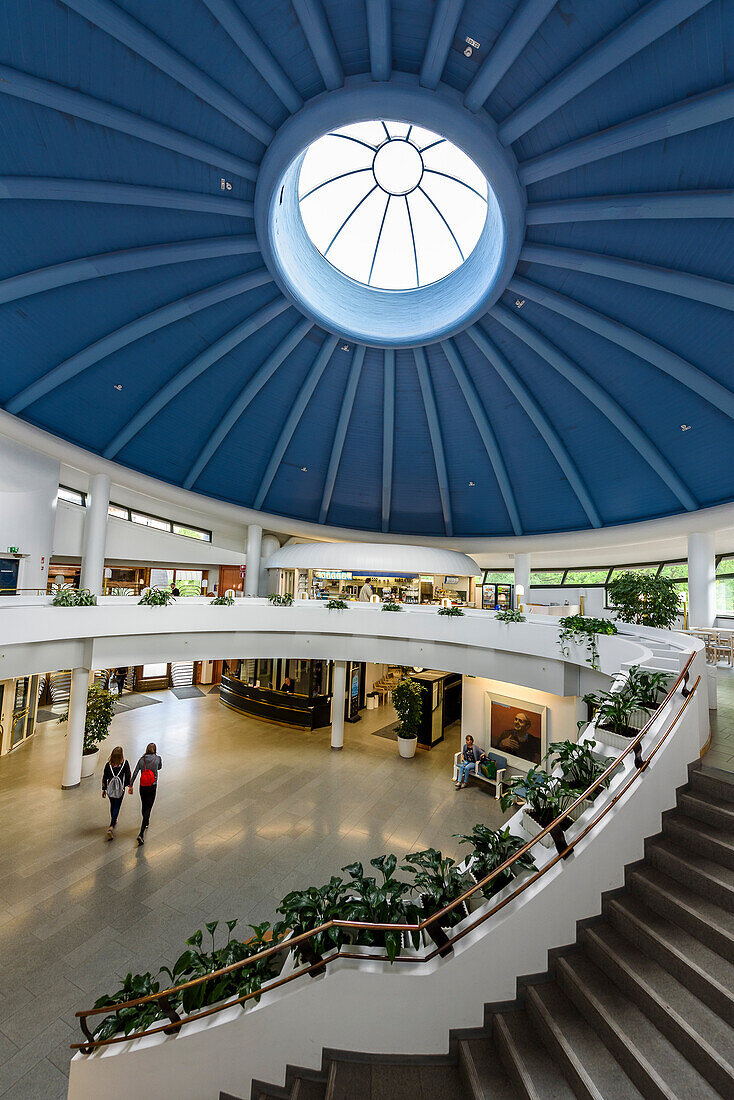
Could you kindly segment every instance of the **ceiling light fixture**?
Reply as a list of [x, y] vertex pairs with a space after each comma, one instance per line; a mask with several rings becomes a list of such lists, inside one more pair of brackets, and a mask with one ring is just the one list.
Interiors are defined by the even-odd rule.
[[691, 429], [691, 425], [684, 424], [680, 424], [680, 428], [683, 432], [687, 431]]
[[117, 391], [122, 391], [123, 388], [122, 384], [117, 383], [119, 384], [114, 384], [113, 388]]

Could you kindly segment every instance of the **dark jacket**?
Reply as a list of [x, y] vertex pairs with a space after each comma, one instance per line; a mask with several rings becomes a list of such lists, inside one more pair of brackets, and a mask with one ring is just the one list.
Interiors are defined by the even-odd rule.
[[131, 775], [129, 762], [125, 759], [123, 763], [121, 772], [117, 767], [113, 770], [109, 760], [105, 765], [102, 778], [102, 791], [106, 792], [108, 783], [112, 778], [114, 774], [118, 774], [123, 781], [123, 785], [127, 788], [132, 784]]

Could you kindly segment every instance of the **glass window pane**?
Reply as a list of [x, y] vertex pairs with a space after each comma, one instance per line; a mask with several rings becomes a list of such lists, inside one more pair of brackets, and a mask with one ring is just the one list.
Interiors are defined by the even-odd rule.
[[606, 583], [609, 570], [606, 566], [600, 569], [586, 569], [568, 570], [566, 574], [564, 585], [601, 585]]
[[127, 508], [111, 503], [108, 507], [108, 516], [125, 520], [129, 520], [129, 511]]
[[133, 522], [160, 530], [167, 531], [171, 531], [171, 525], [170, 521], [162, 519], [142, 513], [131, 511], [129, 516]]
[[177, 570], [175, 572], [175, 584], [182, 596], [200, 595], [203, 576], [203, 572], [195, 570]]
[[717, 568], [717, 576], [734, 575], [734, 556], [729, 556], [722, 558]]
[[675, 563], [667, 563], [663, 565], [661, 572], [661, 576], [674, 579], [687, 580], [688, 572], [687, 562], [677, 562]]
[[734, 576], [729, 577], [721, 577], [716, 579], [716, 602], [717, 610], [721, 612], [734, 612]]
[[173, 533], [184, 536], [197, 539], [201, 541], [211, 542], [211, 533], [202, 529], [182, 525], [174, 522], [173, 525]]
[[156, 664], [147, 664], [143, 665], [143, 679], [156, 678], [163, 678], [167, 676], [167, 663], [158, 663]]
[[490, 571], [485, 572], [483, 583], [514, 583], [514, 573], [511, 571]]
[[261, 688], [270, 688], [274, 687], [273, 680], [273, 667], [274, 663], [273, 659], [258, 659], [257, 664], [257, 679]]
[[174, 571], [170, 569], [151, 568], [150, 585], [155, 588], [169, 588], [174, 577]]
[[85, 494], [81, 492], [59, 484], [57, 498], [78, 506], [85, 506]]
[[548, 586], [561, 585], [563, 578], [563, 570], [552, 571], [531, 571], [530, 586]]
[[659, 567], [657, 563], [652, 565], [628, 566], [616, 567], [612, 572], [610, 579], [611, 581], [626, 572], [640, 573], [648, 575], [655, 575]]

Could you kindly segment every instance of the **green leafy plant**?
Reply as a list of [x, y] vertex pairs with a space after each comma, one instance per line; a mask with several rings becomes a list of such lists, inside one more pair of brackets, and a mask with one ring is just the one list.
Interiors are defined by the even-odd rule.
[[[83, 748], [83, 753], [88, 754], [96, 750], [99, 744], [107, 738], [112, 720], [115, 713], [115, 705], [118, 697], [102, 687], [95, 685], [88, 688]], [[68, 710], [57, 719], [59, 723], [68, 722], [69, 714]]]
[[226, 595], [220, 595], [215, 597], [211, 601], [211, 605], [224, 606], [230, 606], [234, 604], [234, 598], [230, 596]]
[[[418, 923], [420, 918], [418, 906], [409, 897], [412, 889], [411, 884], [395, 878], [394, 873], [397, 866], [397, 856], [390, 854], [374, 858], [369, 863], [381, 873], [382, 882], [378, 884], [375, 877], [365, 876], [362, 862], [356, 862], [342, 868], [350, 877], [350, 895], [346, 898], [344, 915], [348, 920], [389, 924]], [[381, 931], [366, 929], [359, 930], [357, 943], [371, 946], [384, 946], [391, 964], [400, 952], [403, 940], [400, 931]], [[413, 937], [414, 946], [418, 947], [420, 941], [419, 932], [414, 932]]]
[[625, 690], [634, 697], [636, 705], [642, 709], [652, 711], [658, 707], [661, 696], [667, 693], [670, 679], [669, 673], [658, 672], [632, 665], [629, 670], [625, 686]]
[[526, 621], [526, 617], [517, 609], [509, 608], [495, 612], [495, 620], [505, 623], [520, 623]]
[[632, 571], [621, 573], [607, 585], [607, 599], [621, 621], [629, 623], [667, 629], [673, 626], [677, 616], [681, 611], [678, 590], [673, 578]]
[[[470, 834], [453, 834], [463, 844], [469, 844], [472, 849], [471, 872], [477, 880], [483, 879], [516, 854], [525, 845], [526, 841], [510, 833], [509, 826], [494, 831], [483, 824], [476, 824]], [[519, 858], [508, 868], [489, 883], [483, 890], [484, 896], [488, 898], [502, 889], [522, 870], [536, 870], [536, 865], [529, 851]]]
[[438, 615], [449, 617], [461, 617], [464, 613], [461, 607], [455, 606], [441, 606], [438, 611]]
[[[284, 934], [289, 929], [295, 936], [324, 924], [342, 915], [346, 893], [346, 888], [343, 879], [337, 876], [332, 876], [328, 883], [320, 887], [310, 887], [305, 890], [293, 890], [284, 897], [277, 908], [277, 912], [283, 916], [283, 920], [275, 926], [277, 931]], [[332, 928], [313, 937], [311, 941], [311, 952], [322, 955], [333, 946], [339, 947], [344, 941], [344, 930], [337, 928]]]
[[347, 610], [347, 603], [342, 599], [333, 598], [327, 601], [326, 604], [326, 608], [329, 610]]
[[421, 720], [423, 700], [420, 685], [406, 675], [397, 685], [392, 692], [393, 705], [398, 718], [397, 733], [398, 737], [411, 739], [417, 736]]
[[[440, 851], [432, 848], [406, 855], [402, 870], [414, 873], [414, 888], [420, 896], [425, 917], [442, 909], [464, 893], [468, 885], [464, 872], [460, 871], [455, 860], [450, 857], [444, 857]], [[449, 927], [459, 922], [464, 914], [457, 907], [442, 920], [442, 927]]]
[[614, 623], [609, 620], [575, 615], [559, 619], [559, 644], [562, 654], [567, 657], [570, 655], [570, 644], [586, 645], [589, 655], [586, 661], [593, 669], [598, 670], [598, 657], [597, 634], [612, 635], [617, 634], [617, 629]]
[[151, 588], [146, 590], [138, 602], [139, 605], [152, 606], [166, 606], [174, 602], [176, 598], [171, 590], [167, 588]]
[[[132, 1032], [145, 1030], [157, 1021], [164, 1018], [158, 1001], [151, 1001], [144, 1004], [121, 1009], [103, 1018], [93, 1033], [96, 1040], [104, 1040], [118, 1032], [128, 1035]], [[119, 989], [115, 993], [102, 995], [94, 1004], [94, 1008], [101, 1008], [155, 994], [160, 991], [160, 983], [150, 972], [139, 974], [128, 973]]]
[[401, 612], [403, 609], [401, 604], [394, 601], [387, 601], [382, 604], [381, 610], [384, 612]]
[[96, 606], [98, 598], [87, 589], [78, 590], [68, 586], [63, 586], [57, 590], [52, 601], [52, 606], [60, 606], [64, 607], [77, 606]]
[[[549, 762], [554, 757], [553, 766], [560, 766], [562, 777], [566, 786], [578, 794], [583, 793], [601, 776], [608, 766], [608, 762], [595, 756], [592, 750], [596, 742], [592, 741], [576, 742], [565, 741], [550, 743], [546, 757]], [[601, 790], [601, 785], [591, 794], [592, 801]], [[602, 783], [604, 787], [608, 786], [609, 778]]]
[[540, 768], [531, 768], [526, 775], [515, 775], [505, 781], [505, 790], [500, 801], [504, 812], [508, 810], [518, 796], [526, 801], [526, 811], [538, 825], [544, 828], [551, 824], [577, 797], [576, 792], [570, 789], [560, 777], [549, 775]]
[[293, 603], [293, 595], [289, 593], [280, 594], [276, 593], [270, 593], [268, 596], [268, 600], [272, 606], [291, 606]]
[[622, 736], [634, 736], [638, 731], [631, 728], [629, 724], [633, 710], [639, 705], [634, 695], [624, 689], [617, 691], [604, 691], [596, 693], [587, 693], [583, 698], [584, 702], [591, 707], [595, 714], [597, 728], [605, 729]]

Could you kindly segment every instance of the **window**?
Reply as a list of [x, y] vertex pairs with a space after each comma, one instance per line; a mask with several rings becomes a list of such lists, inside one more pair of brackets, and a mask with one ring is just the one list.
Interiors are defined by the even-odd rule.
[[559, 586], [563, 583], [564, 570], [558, 570], [554, 571], [531, 571], [530, 586]]
[[734, 576], [734, 556], [722, 557], [717, 567], [716, 572], [717, 577], [722, 576]]
[[186, 526], [174, 522], [172, 526], [173, 528], [173, 533], [202, 541], [211, 542], [212, 537], [211, 532], [193, 527]]
[[676, 580], [687, 581], [688, 573], [688, 567], [687, 562], [678, 562], [674, 563], [667, 563], [663, 565], [660, 571], [661, 576]]
[[716, 607], [718, 612], [734, 613], [734, 556], [729, 556], [721, 559], [716, 571]]
[[514, 573], [511, 571], [488, 571], [484, 573], [483, 583], [505, 583], [510, 584], [514, 583]]
[[130, 510], [130, 518], [132, 522], [136, 523], [160, 530], [170, 532], [171, 530], [171, 522], [157, 517]]
[[574, 585], [584, 586], [593, 585], [602, 585], [606, 583], [609, 572], [608, 567], [593, 569], [585, 569], [567, 570], [564, 582], [565, 586]]
[[179, 589], [181, 596], [200, 595], [202, 588], [203, 571], [193, 570], [183, 570], [177, 569], [175, 572], [175, 585]]
[[613, 580], [622, 574], [628, 572], [640, 573], [650, 575], [656, 575], [659, 569], [659, 563], [649, 565], [630, 565], [615, 567], [611, 572], [610, 580]]
[[82, 507], [86, 507], [86, 494], [82, 492], [63, 485], [59, 485], [57, 495], [57, 499]]
[[108, 507], [108, 516], [124, 520], [130, 520], [130, 514], [128, 509], [117, 504], [110, 503]]
[[142, 679], [154, 679], [167, 677], [168, 671], [168, 667], [167, 663], [158, 663], [154, 664], [147, 664], [142, 666]]

